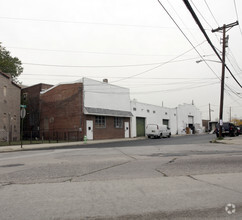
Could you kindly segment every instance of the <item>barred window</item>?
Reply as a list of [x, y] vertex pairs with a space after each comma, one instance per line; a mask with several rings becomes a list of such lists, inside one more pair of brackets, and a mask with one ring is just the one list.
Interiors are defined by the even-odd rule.
[[123, 128], [123, 118], [117, 117], [115, 117], [114, 120], [114, 127], [117, 128]]
[[103, 116], [96, 116], [95, 119], [95, 126], [98, 128], [105, 128], [106, 126], [106, 118]]

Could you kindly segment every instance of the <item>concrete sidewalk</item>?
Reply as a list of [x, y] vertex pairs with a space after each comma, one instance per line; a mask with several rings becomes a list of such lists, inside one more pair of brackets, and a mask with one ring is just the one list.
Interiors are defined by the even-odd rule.
[[241, 145], [242, 147], [242, 135], [234, 137], [226, 137], [222, 140], [216, 140], [216, 143], [231, 144], [237, 145]]
[[145, 137], [140, 137], [142, 138], [127, 138], [117, 139], [99, 140], [95, 140], [89, 141], [83, 142], [85, 141], [71, 142], [53, 143], [35, 144], [31, 144], [23, 145], [21, 149], [21, 145], [16, 145], [4, 146], [0, 147], [0, 153], [16, 151], [33, 150], [49, 149], [53, 149], [71, 146], [85, 146], [85, 147], [91, 144], [95, 144], [108, 143], [124, 141], [132, 141], [145, 139]]
[[[4, 146], [0, 147], [0, 153], [17, 151], [32, 150], [51, 149], [62, 148], [70, 146], [80, 146], [86, 147], [91, 144], [95, 144], [108, 143], [124, 141], [133, 141], [145, 139], [145, 137], [140, 137], [142, 138], [129, 138], [102, 140], [96, 140], [84, 142], [85, 141], [71, 142], [53, 143], [37, 144], [33, 144], [23, 145], [22, 149], [20, 145], [18, 145]], [[216, 140], [215, 144], [216, 143], [228, 144], [241, 145], [242, 147], [242, 135], [235, 137], [226, 137], [222, 140]], [[173, 135], [173, 137], [177, 137], [181, 135]]]

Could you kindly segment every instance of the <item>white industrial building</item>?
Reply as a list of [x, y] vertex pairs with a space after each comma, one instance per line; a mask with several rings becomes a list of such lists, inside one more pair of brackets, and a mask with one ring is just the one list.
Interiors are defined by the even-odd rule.
[[131, 119], [131, 137], [137, 137], [145, 135], [145, 128], [147, 124], [151, 124], [166, 125], [170, 128], [172, 134], [183, 134], [192, 133], [194, 129], [199, 134], [202, 130], [202, 124], [201, 113], [194, 105], [190, 104], [186, 104], [180, 105], [175, 108], [170, 108], [164, 107], [148, 104], [138, 102], [134, 99], [131, 103], [131, 109], [133, 116]]

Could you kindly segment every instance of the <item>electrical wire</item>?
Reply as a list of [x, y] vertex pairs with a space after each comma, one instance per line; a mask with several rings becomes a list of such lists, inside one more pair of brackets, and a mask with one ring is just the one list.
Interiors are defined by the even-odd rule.
[[195, 48], [201, 45], [205, 42], [207, 41], [203, 41], [203, 42], [199, 44], [195, 47], [194, 45], [193, 48], [190, 49], [175, 57], [169, 60], [168, 61], [158, 65], [154, 67], [141, 72], [122, 79], [111, 82], [113, 83], [129, 79], [133, 78], [140, 75], [144, 74], [153, 70], [159, 68], [164, 65], [170, 63], [180, 57], [191, 51]]
[[127, 53], [123, 53], [105, 52], [86, 51], [68, 50], [63, 50], [49, 49], [33, 48], [19, 47], [7, 46], [7, 48], [11, 48], [15, 49], [36, 51], [51, 52], [55, 52], [72, 53], [81, 53], [90, 54], [105, 55], [109, 55], [126, 56], [141, 56], [145, 57], [150, 56], [158, 57], [169, 56], [174, 56], [174, 54], [143, 54]]
[[[238, 22], [239, 20], [238, 12], [237, 8], [236, 1], [234, 0], [234, 5], [237, 19]], [[239, 27], [241, 36], [242, 36], [242, 30], [240, 25], [239, 23]]]
[[217, 75], [214, 71], [206, 61], [200, 53], [193, 44], [190, 40], [182, 30], [180, 27], [171, 15], [160, 1], [161, 0], [157, 0], [158, 2], [162, 7], [168, 15], [178, 28], [183, 35], [194, 49], [201, 58], [205, 63], [208, 67], [219, 80], [220, 80], [220, 77], [218, 76]]
[[191, 2], [197, 11], [203, 19], [211, 29], [213, 29], [211, 25], [209, 23], [205, 18], [198, 8], [196, 6], [192, 0], [191, 1]]
[[76, 21], [58, 20], [42, 19], [26, 18], [12, 17], [8, 17], [0, 16], [0, 19], [13, 20], [27, 21], [40, 22], [60, 23], [73, 24], [78, 24], [91, 25], [95, 25], [112, 26], [128, 27], [133, 28], [135, 27], [140, 28], [147, 28], [164, 29], [174, 29], [174, 27], [164, 27], [158, 26], [146, 25], [128, 24], [118, 24], [112, 23], [98, 22], [94, 22]]
[[[187, 86], [173, 89], [161, 90], [144, 91], [140, 92], [133, 92], [131, 91], [130, 93], [135, 94], [142, 94], [159, 93], [163, 93], [174, 92], [193, 89], [197, 88], [204, 87], [212, 85], [218, 84], [218, 82], [214, 82], [210, 83], [201, 83], [201, 85], [197, 85], [191, 84], [193, 85], [189, 87]], [[129, 94], [129, 92], [118, 92], [112, 91], [106, 92], [102, 90], [88, 90], [84, 92], [90, 93], [113, 94], [121, 94], [125, 95]]]
[[[27, 63], [23, 62], [22, 64], [27, 65], [42, 66], [53, 67], [57, 67], [80, 68], [116, 68], [129, 67], [146, 66], [150, 66], [159, 64], [160, 65], [166, 63], [166, 62], [151, 63], [141, 64], [133, 64], [115, 65], [82, 65], [67, 65], [49, 64], [45, 64], [31, 63]], [[181, 62], [191, 60], [197, 59], [197, 57], [195, 58], [189, 58], [181, 60], [171, 61], [172, 62]]]
[[183, 0], [184, 3], [194, 19], [197, 24], [207, 40], [210, 45], [220, 60], [224, 65], [227, 70], [228, 70], [230, 74], [241, 88], [242, 88], [241, 84], [239, 82], [228, 67], [223, 61], [216, 49], [212, 43], [206, 32], [194, 11], [191, 6], [188, 0]]
[[212, 12], [206, 0], [204, 0], [205, 3], [207, 7], [215, 22], [219, 27], [219, 24]]

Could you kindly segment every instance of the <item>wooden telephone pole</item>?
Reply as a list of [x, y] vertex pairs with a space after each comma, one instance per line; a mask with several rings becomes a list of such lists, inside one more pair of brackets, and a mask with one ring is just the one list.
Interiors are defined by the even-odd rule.
[[225, 70], [225, 65], [226, 67], [225, 61], [226, 47], [228, 47], [228, 35], [226, 38], [226, 32], [227, 28], [229, 30], [233, 27], [237, 25], [238, 25], [238, 21], [235, 22], [227, 25], [224, 24], [222, 27], [218, 27], [217, 29], [213, 29], [212, 32], [221, 32], [223, 33], [222, 44], [223, 42], [222, 59], [222, 67], [221, 82], [221, 86], [220, 101], [220, 105], [219, 122], [219, 135], [220, 139], [222, 137], [222, 133], [223, 117], [223, 111], [224, 93], [224, 88]]

